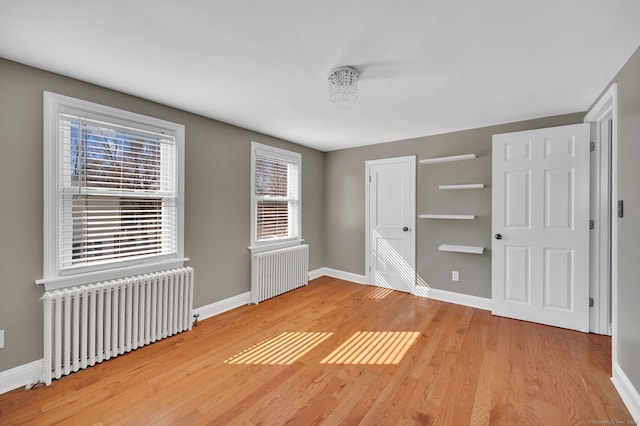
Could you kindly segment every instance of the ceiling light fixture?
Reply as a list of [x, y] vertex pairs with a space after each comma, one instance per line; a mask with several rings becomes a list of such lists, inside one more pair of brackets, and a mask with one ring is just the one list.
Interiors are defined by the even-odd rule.
[[355, 102], [358, 96], [358, 86], [359, 72], [355, 68], [347, 66], [342, 66], [331, 70], [328, 76], [329, 96], [330, 101], [334, 103], [339, 109], [343, 109], [348, 108], [351, 103]]

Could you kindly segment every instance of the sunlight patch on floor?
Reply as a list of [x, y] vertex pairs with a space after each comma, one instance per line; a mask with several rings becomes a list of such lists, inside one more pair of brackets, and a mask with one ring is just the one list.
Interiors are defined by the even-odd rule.
[[272, 365], [279, 364], [286, 365], [291, 364], [323, 341], [330, 337], [334, 333], [324, 332], [285, 332], [273, 338], [263, 341], [240, 353], [226, 360], [225, 363], [230, 364], [255, 364]]
[[393, 292], [393, 290], [386, 288], [376, 288], [376, 289], [366, 295], [365, 294], [365, 298], [372, 299], [382, 299], [386, 297], [388, 295]]
[[416, 331], [394, 331], [390, 332], [371, 331], [367, 332], [357, 332], [329, 355], [320, 362], [324, 364], [382, 364], [386, 365], [399, 363], [410, 347], [417, 339], [420, 333]]

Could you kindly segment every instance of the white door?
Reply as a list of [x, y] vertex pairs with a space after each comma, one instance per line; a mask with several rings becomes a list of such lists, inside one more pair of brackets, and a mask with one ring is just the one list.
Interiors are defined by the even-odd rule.
[[415, 156], [371, 161], [366, 161], [367, 197], [367, 272], [369, 283], [381, 287], [412, 293], [415, 287], [416, 274], [415, 267]]
[[493, 136], [492, 230], [494, 234], [492, 248], [492, 314], [588, 332], [589, 326], [589, 124], [574, 125], [497, 135]]

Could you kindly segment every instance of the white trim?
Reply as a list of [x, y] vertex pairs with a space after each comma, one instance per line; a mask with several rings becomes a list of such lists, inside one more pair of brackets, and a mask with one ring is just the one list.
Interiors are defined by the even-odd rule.
[[[604, 334], [608, 326], [601, 321], [606, 318], [608, 323], [608, 289], [610, 285], [610, 274], [609, 270], [610, 256], [608, 252], [609, 243], [610, 205], [607, 200], [609, 196], [609, 174], [610, 165], [609, 160], [610, 136], [603, 133], [603, 124], [608, 124], [608, 119], [600, 119], [596, 122], [589, 122], [592, 151], [590, 157], [590, 216], [591, 222], [589, 256], [589, 295], [593, 302], [589, 310], [589, 331], [593, 333]], [[603, 295], [598, 289], [606, 287], [607, 293]]]
[[323, 274], [330, 277], [352, 282], [358, 284], [369, 285], [367, 276], [353, 273], [334, 269], [325, 267], [321, 269]]
[[611, 331], [612, 339], [612, 363], [617, 364], [618, 360], [617, 354], [618, 348], [617, 324], [618, 264], [617, 259], [618, 241], [618, 221], [614, 217], [617, 210], [618, 190], [618, 134], [617, 89], [617, 85], [615, 82], [607, 93], [611, 93], [613, 108], [612, 112], [613, 124], [611, 155], [611, 174], [612, 178], [611, 185], [611, 197], [612, 203], [611, 210], [612, 214], [611, 227], [611, 291], [612, 305], [611, 303], [612, 315]]
[[617, 391], [636, 423], [640, 422], [640, 395], [626, 375], [620, 366], [620, 365], [614, 362], [612, 365], [613, 374], [612, 381]]
[[200, 321], [220, 314], [236, 308], [250, 303], [250, 292], [246, 292], [235, 296], [194, 309], [192, 314], [199, 314], [198, 320]]
[[612, 360], [612, 383], [632, 416], [636, 422], [640, 421], [640, 395], [626, 375], [618, 361], [618, 345], [619, 345], [617, 328], [618, 308], [618, 265], [617, 258], [618, 246], [617, 242], [618, 238], [617, 204], [618, 196], [618, 132], [617, 83], [613, 83], [584, 118], [585, 122], [597, 122], [611, 113], [612, 121], [611, 162], [611, 278], [611, 310]]
[[416, 286], [415, 295], [441, 301], [490, 311], [492, 309], [491, 305], [492, 303], [491, 299], [443, 290], [421, 286]]
[[[453, 292], [421, 286], [415, 286], [414, 295], [441, 301], [475, 308], [485, 310], [491, 310], [491, 299], [482, 297]], [[312, 273], [315, 278], [325, 275], [330, 277], [352, 282], [358, 284], [369, 285], [368, 281], [366, 276], [329, 268], [323, 267], [310, 272], [310, 280]]]
[[607, 115], [613, 106], [615, 106], [617, 98], [617, 83], [613, 83], [601, 97], [598, 101], [585, 116], [584, 122], [590, 122], [597, 121], [601, 118]]
[[[43, 278], [36, 281], [37, 284], [44, 284], [47, 290], [126, 276], [132, 273], [155, 271], [184, 265], [184, 152], [185, 126], [180, 124], [75, 98], [44, 91], [43, 96], [43, 246]], [[133, 126], [137, 128], [156, 131], [174, 137], [176, 146], [176, 214], [175, 223], [176, 241], [175, 252], [144, 259], [125, 260], [109, 265], [95, 265], [80, 271], [69, 271], [66, 275], [59, 267], [59, 260], [62, 250], [60, 231], [59, 186], [60, 151], [58, 129], [59, 112], [63, 110], [86, 113], [88, 116], [99, 117], [119, 124]]]
[[25, 364], [0, 372], [0, 394], [25, 386], [30, 388], [37, 383], [42, 381], [44, 366], [44, 359], [38, 360]]
[[[251, 146], [250, 185], [250, 244], [249, 249], [254, 253], [297, 245], [301, 243], [302, 227], [302, 154], [252, 141]], [[255, 185], [255, 173], [256, 155], [258, 151], [263, 151], [270, 156], [297, 164], [297, 199], [298, 205], [296, 223], [295, 236], [280, 239], [273, 241], [257, 241], [256, 238], [257, 229]], [[265, 249], [259, 249], [260, 246], [265, 246]]]
[[[612, 340], [613, 361], [617, 361], [617, 340], [614, 334], [616, 329], [617, 307], [617, 221], [615, 216], [617, 197], [617, 84], [613, 83], [584, 118], [584, 122], [594, 122], [599, 125], [601, 121], [610, 114], [612, 118], [611, 163], [611, 174], [612, 178], [611, 187], [611, 200], [612, 204], [610, 208], [611, 214], [611, 249], [610, 260], [600, 254], [600, 263], [610, 261], [611, 271], [611, 296], [612, 322], [611, 326]], [[603, 312], [602, 308], [606, 308], [605, 303], [596, 303], [601, 309], [596, 313], [599, 319], [597, 332], [604, 334], [608, 331], [608, 312]], [[597, 283], [599, 290], [595, 295], [598, 299], [607, 289], [601, 288], [599, 279]], [[598, 264], [598, 270], [604, 265]]]
[[116, 279], [128, 276], [139, 275], [175, 268], [183, 267], [185, 262], [189, 261], [189, 258], [176, 259], [157, 262], [102, 271], [65, 276], [49, 279], [41, 279], [34, 281], [39, 285], [44, 285], [46, 291], [60, 289], [79, 285]]
[[260, 253], [262, 252], [280, 249], [285, 248], [294, 247], [300, 245], [304, 242], [304, 239], [298, 239], [298, 240], [267, 244], [248, 247], [252, 254]]
[[[616, 298], [617, 290], [617, 222], [616, 218], [617, 184], [617, 84], [613, 83], [586, 115], [583, 121], [596, 125], [596, 149], [598, 168], [591, 172], [596, 174], [597, 187], [593, 189], [591, 195], [597, 198], [593, 219], [595, 225], [593, 239], [597, 246], [596, 253], [591, 253], [592, 275], [589, 280], [594, 282], [593, 289], [594, 306], [590, 314], [590, 331], [601, 334], [612, 334], [615, 327], [617, 304]], [[608, 184], [608, 155], [602, 154], [602, 125], [610, 116], [612, 121], [611, 150], [611, 195], [611, 204], [608, 208], [610, 214], [607, 213], [607, 206], [602, 203], [602, 195], [607, 195], [600, 186]], [[613, 361], [616, 361], [616, 337], [612, 336]], [[609, 302], [609, 288], [605, 285], [610, 268], [611, 301]], [[609, 306], [611, 306], [611, 312], [612, 324], [609, 324]], [[607, 241], [610, 241], [611, 253], [608, 252]], [[610, 223], [605, 222], [608, 215]]]
[[308, 278], [309, 280], [313, 280], [325, 275], [329, 275], [326, 273], [326, 269], [328, 269], [323, 267], [308, 272]]
[[[364, 179], [365, 191], [365, 277], [364, 275], [365, 281], [361, 284], [369, 284], [371, 283], [370, 246], [371, 245], [370, 238], [370, 209], [370, 196], [371, 180], [370, 165], [369, 161], [365, 161], [365, 174]], [[414, 229], [416, 228], [414, 224]]]

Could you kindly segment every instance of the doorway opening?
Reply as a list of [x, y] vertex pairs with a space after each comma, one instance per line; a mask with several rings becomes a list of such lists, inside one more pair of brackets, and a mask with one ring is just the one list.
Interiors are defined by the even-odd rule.
[[[590, 331], [597, 334], [612, 335], [615, 329], [616, 255], [616, 223], [614, 214], [617, 197], [616, 174], [617, 166], [616, 95], [617, 85], [613, 84], [588, 113], [583, 120], [590, 124], [590, 133], [593, 150], [591, 161], [591, 203], [590, 210], [593, 226], [590, 237], [590, 299], [593, 303], [590, 309]], [[615, 335], [613, 346], [615, 352]]]

